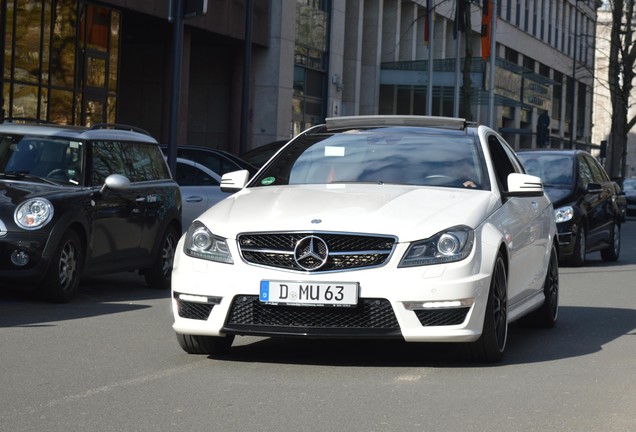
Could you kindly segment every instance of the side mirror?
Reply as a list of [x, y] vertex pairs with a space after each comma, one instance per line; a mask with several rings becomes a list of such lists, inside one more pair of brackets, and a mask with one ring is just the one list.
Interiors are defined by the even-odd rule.
[[100, 195], [104, 193], [106, 189], [113, 189], [111, 190], [121, 191], [129, 189], [130, 185], [130, 182], [128, 178], [122, 175], [118, 174], [110, 174], [105, 180], [104, 184], [99, 191]]
[[249, 178], [249, 171], [245, 170], [241, 170], [224, 174], [222, 177], [220, 187], [221, 191], [233, 193], [238, 191], [244, 188], [248, 182]]
[[543, 196], [544, 190], [541, 178], [527, 174], [513, 173], [508, 175], [507, 181], [508, 185], [508, 191], [504, 193], [504, 196], [509, 197], [538, 197]]

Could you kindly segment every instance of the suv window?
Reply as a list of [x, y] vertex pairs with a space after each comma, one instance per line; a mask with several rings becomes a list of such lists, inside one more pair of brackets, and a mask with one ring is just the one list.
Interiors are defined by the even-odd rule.
[[609, 183], [610, 179], [594, 158], [588, 156], [584, 156], [589, 165], [595, 182], [600, 183]]
[[135, 142], [107, 141], [95, 141], [92, 146], [93, 152], [92, 156], [93, 168], [92, 185], [102, 184], [107, 176], [114, 173], [126, 176], [132, 182], [170, 179], [170, 175], [161, 152], [157, 145]]
[[595, 181], [594, 180], [591, 169], [587, 162], [582, 158], [578, 158], [579, 165], [579, 169], [580, 177], [583, 183], [583, 187], [588, 187], [586, 186], [590, 183]]

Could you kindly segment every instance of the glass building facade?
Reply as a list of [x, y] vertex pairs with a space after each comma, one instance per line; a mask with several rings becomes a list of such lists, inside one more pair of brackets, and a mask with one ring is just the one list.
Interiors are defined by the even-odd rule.
[[294, 73], [292, 109], [292, 132], [293, 136], [314, 125], [323, 122], [325, 114], [326, 85], [328, 56], [329, 14], [329, 0], [298, 0], [296, 15], [296, 38], [294, 58]]
[[114, 123], [116, 119], [118, 71], [121, 17], [120, 11], [97, 4], [72, 0], [6, 0], [1, 3], [0, 15], [2, 59], [2, 117], [12, 119], [34, 119], [61, 124], [89, 125], [106, 122]]

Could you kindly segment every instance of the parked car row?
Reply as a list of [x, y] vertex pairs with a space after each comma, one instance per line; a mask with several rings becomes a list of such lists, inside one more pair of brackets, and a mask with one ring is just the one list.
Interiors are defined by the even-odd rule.
[[35, 286], [45, 298], [57, 302], [68, 302], [76, 293], [83, 275], [135, 270], [143, 274], [151, 288], [166, 289], [170, 288], [172, 263], [177, 241], [181, 234], [181, 196], [177, 183], [173, 180], [157, 143], [152, 137], [133, 128], [116, 125], [96, 125], [92, 128], [4, 122], [0, 126], [0, 283], [17, 287]]
[[[68, 301], [76, 294], [82, 275], [131, 270], [142, 272], [150, 286], [172, 290], [174, 327], [181, 349], [192, 354], [213, 354], [229, 350], [236, 335], [369, 338], [400, 338], [409, 342], [457, 342], [465, 344], [472, 359], [499, 362], [506, 348], [509, 324], [514, 320], [552, 328], [558, 319], [558, 264], [583, 265], [588, 252], [599, 251], [604, 261], [617, 261], [620, 253], [620, 229], [634, 194], [623, 194], [591, 154], [580, 151], [513, 151], [496, 131], [455, 118], [410, 116], [335, 117], [304, 132], [288, 143], [275, 143], [272, 157], [256, 166], [219, 150], [184, 146], [177, 149], [177, 171], [170, 175], [165, 148], [148, 135], [121, 125], [98, 125], [93, 128], [0, 124], [0, 281], [35, 285], [50, 301]], [[631, 179], [625, 179], [624, 188], [630, 191]]]

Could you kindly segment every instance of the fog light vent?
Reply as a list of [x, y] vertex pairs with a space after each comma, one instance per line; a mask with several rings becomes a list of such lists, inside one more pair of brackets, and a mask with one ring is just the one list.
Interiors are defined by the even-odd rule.
[[19, 250], [14, 250], [11, 254], [11, 262], [15, 265], [21, 267], [27, 265], [29, 261], [29, 257], [27, 253], [25, 251]]

